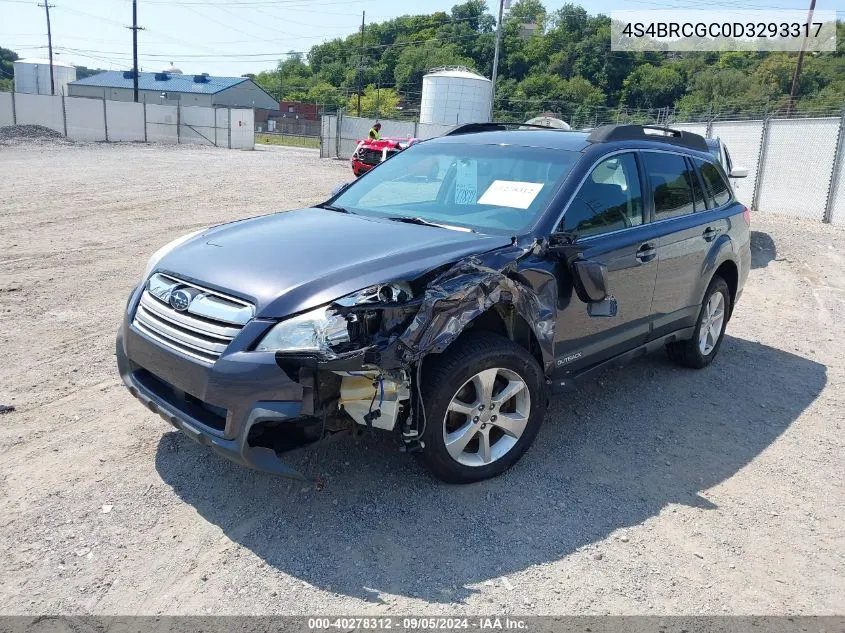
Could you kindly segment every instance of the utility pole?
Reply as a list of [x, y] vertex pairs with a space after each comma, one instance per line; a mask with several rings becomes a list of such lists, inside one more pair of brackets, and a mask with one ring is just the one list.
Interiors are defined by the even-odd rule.
[[501, 43], [503, 15], [504, 13], [505, 0], [500, 0], [495, 44], [494, 58], [492, 74], [491, 89], [492, 93], [491, 97], [490, 116], [490, 120], [493, 120], [495, 96]]
[[280, 104], [280, 108], [283, 94], [283, 67], [280, 61], [277, 67], [279, 77], [279, 90], [278, 97]]
[[55, 95], [54, 67], [53, 64], [53, 53], [51, 31], [51, 25], [49, 9], [55, 7], [55, 5], [50, 5], [49, 0], [45, 0], [43, 5], [40, 4], [37, 6], [45, 8], [47, 27], [48, 43], [49, 55], [50, 75], [51, 95]]
[[381, 82], [377, 81], [376, 86], [376, 112], [375, 114], [376, 118], [380, 118], [380, 83]]
[[[787, 115], [791, 114], [794, 107], [794, 103], [797, 96], [798, 85], [803, 63], [807, 41], [808, 29], [805, 33], [802, 43], [793, 77], [790, 94], [790, 99], [787, 108]], [[813, 13], [815, 8], [816, 0], [811, 0], [807, 20], [807, 29], [812, 22]]]
[[365, 19], [365, 11], [362, 12], [361, 39], [360, 37], [361, 52], [360, 61], [358, 70], [357, 113], [360, 118], [361, 115], [361, 99], [362, 85], [361, 87], [364, 62], [364, 41]]
[[143, 27], [139, 27], [137, 23], [137, 0], [133, 0], [132, 4], [133, 16], [133, 25], [130, 27], [126, 27], [133, 31], [133, 80], [134, 102], [138, 103], [139, 97], [139, 79], [138, 56], [138, 50], [137, 35], [139, 30], [144, 30]]

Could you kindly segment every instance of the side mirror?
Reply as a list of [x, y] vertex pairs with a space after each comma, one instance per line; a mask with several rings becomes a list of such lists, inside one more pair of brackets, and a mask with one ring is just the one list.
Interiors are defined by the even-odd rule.
[[331, 196], [334, 197], [338, 195], [348, 188], [352, 183], [348, 181], [347, 183], [343, 183], [334, 187], [331, 191]]
[[748, 169], [743, 167], [733, 167], [728, 175], [731, 178], [744, 178], [748, 176]]
[[575, 290], [580, 300], [586, 303], [598, 303], [604, 301], [608, 294], [607, 287], [606, 266], [597, 262], [582, 259], [574, 261], [571, 265], [571, 269]]

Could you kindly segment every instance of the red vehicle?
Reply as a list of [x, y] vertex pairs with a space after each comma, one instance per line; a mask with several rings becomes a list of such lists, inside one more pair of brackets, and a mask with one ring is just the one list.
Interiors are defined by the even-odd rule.
[[351, 160], [352, 169], [355, 176], [359, 177], [377, 165], [412, 145], [420, 140], [416, 138], [382, 138], [377, 140], [368, 139], [359, 141]]

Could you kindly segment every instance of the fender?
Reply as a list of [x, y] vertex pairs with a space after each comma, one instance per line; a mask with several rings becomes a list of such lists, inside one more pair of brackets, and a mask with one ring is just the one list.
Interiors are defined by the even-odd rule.
[[518, 315], [529, 325], [541, 351], [545, 365], [552, 362], [556, 311], [556, 296], [547, 296], [555, 291], [554, 284], [546, 284], [537, 292], [511, 275], [519, 258], [510, 248], [480, 256], [466, 258], [442, 274], [428, 285], [419, 310], [410, 324], [393, 345], [400, 364], [407, 366], [432, 353], [441, 353], [478, 317], [497, 306], [512, 306]]
[[703, 302], [704, 295], [716, 270], [722, 264], [726, 261], [736, 261], [736, 254], [734, 246], [730, 236], [726, 234], [722, 234], [713, 242], [704, 260], [699, 277], [699, 281], [698, 294]]

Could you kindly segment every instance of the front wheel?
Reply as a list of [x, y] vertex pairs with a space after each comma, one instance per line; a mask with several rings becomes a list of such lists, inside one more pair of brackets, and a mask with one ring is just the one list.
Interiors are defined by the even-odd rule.
[[426, 418], [426, 426], [422, 436], [425, 446], [422, 457], [436, 476], [449, 483], [470, 483], [499, 475], [518, 461], [536, 437], [546, 409], [546, 397], [543, 373], [538, 361], [522, 347], [503, 337], [487, 332], [468, 332], [439, 357], [432, 357], [423, 384]]
[[713, 278], [706, 292], [693, 337], [689, 340], [674, 342], [667, 345], [667, 352], [670, 358], [678, 364], [686, 367], [699, 369], [705, 367], [711, 363], [717, 354], [722, 342], [730, 310], [730, 294], [727, 283], [719, 276]]

